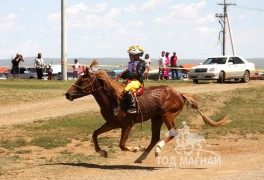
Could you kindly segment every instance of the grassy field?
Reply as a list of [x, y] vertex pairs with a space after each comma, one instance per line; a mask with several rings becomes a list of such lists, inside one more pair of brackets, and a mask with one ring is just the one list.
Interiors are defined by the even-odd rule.
[[[15, 125], [7, 127], [1, 129], [0, 147], [7, 149], [14, 149], [18, 147], [29, 146], [39, 146], [47, 149], [65, 146], [74, 139], [84, 141], [91, 141], [91, 135], [93, 131], [102, 125], [104, 121], [100, 113], [83, 113], [78, 115], [72, 115], [64, 117], [53, 118], [47, 121], [35, 121], [37, 122], [21, 125]], [[263, 90], [261, 87], [255, 88], [242, 89], [228, 92], [228, 98], [224, 101], [224, 105], [220, 106], [211, 118], [216, 119], [222, 115], [226, 115], [233, 121], [226, 126], [215, 128], [204, 126], [200, 127], [200, 133], [207, 137], [207, 138], [232, 134], [240, 135], [264, 133], [264, 126], [263, 119], [264, 115], [263, 110], [263, 105], [264, 97]], [[53, 98], [64, 94], [66, 89], [72, 85], [73, 81], [64, 82], [60, 81], [17, 80], [11, 80], [7, 81], [1, 81], [0, 86], [3, 100], [15, 103], [19, 97], [19, 101], [34, 101], [35, 98]], [[137, 124], [134, 128], [129, 138], [141, 138], [150, 137], [150, 122], [145, 122], [141, 130], [141, 125]], [[197, 95], [200, 99], [200, 104], [208, 104], [204, 108], [205, 110], [210, 108], [209, 102], [213, 102], [222, 97], [226, 96], [226, 94], [217, 92], [213, 93], [202, 93]], [[180, 128], [182, 120], [190, 123], [191, 128], [195, 128], [190, 121], [199, 115], [193, 110], [187, 111], [186, 107], [181, 114], [175, 119], [176, 126]], [[180, 85], [183, 86], [187, 86], [191, 83], [183, 81], [164, 81], [159, 84], [174, 86]], [[118, 139], [111, 140], [111, 142], [102, 136], [100, 139], [101, 143], [108, 141], [110, 147], [118, 144]], [[148, 81], [145, 86], [156, 84], [158, 83], [154, 81]], [[163, 132], [167, 131], [163, 126]], [[16, 133], [7, 133], [11, 131]]]
[[[60, 81], [56, 80], [46, 81], [34, 79], [10, 79], [6, 80], [0, 81], [0, 88], [1, 100], [11, 104], [13, 103], [34, 102], [35, 100], [39, 100], [50, 99], [55, 98], [59, 96], [64, 96], [64, 95], [66, 91], [74, 82], [73, 80], [66, 81]], [[144, 85], [146, 86], [157, 85], [157, 84], [166, 85], [175, 85], [179, 84], [182, 86], [186, 86], [192, 82], [180, 81], [163, 81], [159, 82], [155, 81], [149, 81]]]
[[[11, 170], [20, 168], [21, 163], [28, 164], [26, 160], [31, 160], [36, 156], [38, 161], [45, 163], [50, 162], [60, 163], [63, 162], [90, 162], [101, 159], [92, 149], [90, 154], [84, 153], [88, 147], [83, 146], [89, 144], [93, 150], [92, 132], [103, 124], [104, 120], [100, 113], [91, 113], [87, 112], [81, 114], [64, 116], [45, 120], [41, 120], [30, 123], [0, 127], [0, 176], [7, 173]], [[213, 128], [205, 125], [201, 125], [197, 126], [194, 122], [197, 118], [201, 118], [196, 111], [185, 108], [175, 120], [176, 127], [182, 128], [182, 121], [187, 121], [191, 129], [206, 138], [224, 138], [230, 135], [243, 138], [249, 135], [252, 136], [259, 134], [264, 134], [263, 107], [264, 98], [263, 87], [253, 87], [255, 88], [238, 89], [231, 91], [198, 93], [200, 108], [213, 119], [226, 115], [232, 122], [222, 127]], [[0, 81], [0, 86], [1, 100], [6, 102], [6, 104], [14, 104], [26, 102], [33, 102], [37, 100], [57, 98], [59, 96], [64, 96], [65, 91], [73, 84], [73, 81], [49, 81], [27, 80], [9, 80], [7, 81]], [[111, 134], [105, 135], [104, 134], [99, 137], [99, 144], [107, 150], [110, 158], [114, 158], [119, 153], [123, 151], [117, 151], [119, 144], [120, 130], [113, 130]], [[141, 130], [141, 124], [136, 124], [132, 130], [128, 142], [137, 142], [142, 140], [149, 142], [151, 134], [151, 126], [150, 121], [144, 123]], [[148, 81], [145, 86], [160, 84], [174, 87], [181, 86], [191, 86], [192, 82], [178, 81], [164, 81], [160, 82], [154, 81]], [[85, 151], [73, 153], [65, 147], [73, 142], [78, 142], [74, 145], [79, 149], [85, 149]], [[41, 153], [53, 151], [52, 150], [59, 152], [52, 157], [50, 157]], [[168, 131], [163, 125], [161, 137]], [[44, 150], [39, 152], [31, 148], [36, 147]]]

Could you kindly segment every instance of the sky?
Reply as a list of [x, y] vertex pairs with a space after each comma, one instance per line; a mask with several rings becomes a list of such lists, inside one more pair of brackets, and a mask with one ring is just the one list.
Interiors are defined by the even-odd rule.
[[[158, 58], [163, 50], [171, 52], [176, 51], [179, 59], [204, 59], [210, 56], [222, 55], [222, 45], [218, 38], [221, 30], [221, 26], [215, 16], [216, 13], [223, 13], [223, 6], [217, 5], [219, 3], [223, 3], [224, 0], [137, 0], [130, 1], [125, 0], [66, 0], [67, 13], [66, 17], [67, 37], [67, 54], [68, 58], [128, 58], [127, 51], [128, 47], [134, 45], [140, 45], [151, 58]], [[1, 2], [0, 21], [0, 59], [9, 59], [17, 53], [21, 54], [25, 57], [32, 57], [36, 56], [38, 52], [42, 53], [44, 58], [61, 58], [61, 0], [7, 0]], [[228, 6], [228, 12], [231, 25], [234, 42], [236, 50], [236, 54], [248, 58], [264, 58], [264, 0], [227, 0], [227, 2], [237, 4]], [[229, 33], [227, 33], [227, 54], [232, 54], [232, 50], [230, 44]]]

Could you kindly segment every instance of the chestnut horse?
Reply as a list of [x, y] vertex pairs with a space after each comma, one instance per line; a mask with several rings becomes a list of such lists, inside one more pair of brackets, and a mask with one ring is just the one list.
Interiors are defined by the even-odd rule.
[[[135, 152], [139, 150], [144, 151], [142, 155], [134, 163], [140, 163], [145, 160], [149, 153], [158, 142], [155, 153], [156, 157], [159, 155], [161, 150], [165, 144], [173, 138], [173, 135], [166, 137], [161, 141], [159, 143], [160, 137], [160, 131], [162, 125], [164, 122], [169, 131], [175, 128], [174, 119], [182, 110], [185, 104], [190, 105], [192, 108], [197, 110], [202, 116], [205, 123], [211, 126], [220, 126], [226, 124], [226, 119], [222, 118], [216, 122], [205, 116], [198, 107], [197, 101], [194, 95], [185, 93], [180, 93], [167, 86], [154, 86], [146, 87], [144, 93], [138, 97], [138, 102], [139, 112], [136, 114], [127, 114], [126, 111], [128, 107], [126, 100], [121, 96], [124, 89], [124, 85], [111, 79], [106, 72], [102, 71], [91, 72], [87, 67], [84, 75], [80, 76], [78, 80], [69, 89], [65, 95], [68, 100], [71, 100], [92, 94], [100, 107], [102, 116], [103, 116], [106, 122], [101, 127], [94, 131], [92, 136], [94, 143], [96, 153], [97, 151], [102, 157], [107, 157], [107, 152], [99, 147], [97, 137], [101, 134], [117, 128], [121, 128], [120, 148], [125, 151], [131, 151]], [[126, 146], [126, 142], [131, 129], [135, 123], [139, 123], [151, 119], [151, 125], [152, 137], [149, 145], [146, 149], [141, 147], [133, 147]], [[90, 67], [97, 63], [93, 62]]]

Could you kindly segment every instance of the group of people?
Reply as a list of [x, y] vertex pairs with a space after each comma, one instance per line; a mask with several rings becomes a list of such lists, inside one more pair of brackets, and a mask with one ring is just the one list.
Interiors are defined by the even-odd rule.
[[[43, 77], [43, 70], [46, 66], [48, 70], [48, 79], [51, 80], [52, 74], [53, 68], [52, 70], [51, 64], [47, 64], [49, 65], [47, 67], [42, 57], [42, 55], [43, 54], [39, 53], [38, 54], [34, 61], [34, 66], [36, 69], [37, 77], [38, 79], [42, 79]], [[23, 56], [22, 55], [17, 53], [15, 57], [11, 62], [12, 62], [12, 71], [14, 79], [19, 77], [19, 69], [20, 62], [24, 62]]]
[[[162, 51], [161, 55], [158, 59], [158, 64], [159, 68], [158, 75], [158, 79], [159, 81], [164, 79], [168, 80], [170, 78], [169, 75], [169, 71], [171, 71], [172, 75], [171, 79], [175, 80], [179, 79], [179, 77], [177, 69], [177, 57], [176, 52], [173, 52], [173, 55], [170, 57], [169, 58], [170, 52], [168, 52]], [[144, 77], [145, 81], [148, 81], [148, 76], [151, 62], [149, 54], [145, 54], [145, 56], [143, 59], [145, 62], [145, 70], [144, 74], [145, 78]]]
[[172, 77], [170, 78], [174, 80], [179, 79], [179, 78], [177, 70], [177, 57], [176, 52], [173, 52], [173, 54], [170, 58], [169, 56], [170, 52], [168, 52], [162, 51], [161, 55], [158, 59], [159, 71], [158, 75], [158, 79], [159, 81], [165, 79], [169, 79], [169, 65], [172, 73]]

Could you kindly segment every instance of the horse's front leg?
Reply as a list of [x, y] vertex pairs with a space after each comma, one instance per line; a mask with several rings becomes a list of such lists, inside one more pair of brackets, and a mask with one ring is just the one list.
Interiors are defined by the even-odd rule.
[[93, 136], [92, 136], [94, 143], [96, 153], [97, 152], [102, 156], [106, 158], [107, 158], [107, 152], [105, 150], [101, 150], [101, 149], [98, 144], [97, 137], [101, 134], [109, 131], [116, 128], [117, 127], [114, 127], [107, 123], [104, 124], [99, 128], [93, 132]]
[[132, 124], [130, 125], [129, 125], [125, 127], [122, 128], [120, 143], [119, 145], [122, 150], [127, 151], [135, 152], [139, 151], [143, 151], [146, 149], [141, 146], [137, 147], [132, 147], [126, 146], [126, 142], [127, 140], [132, 127], [133, 127], [133, 124]]

